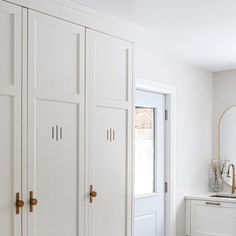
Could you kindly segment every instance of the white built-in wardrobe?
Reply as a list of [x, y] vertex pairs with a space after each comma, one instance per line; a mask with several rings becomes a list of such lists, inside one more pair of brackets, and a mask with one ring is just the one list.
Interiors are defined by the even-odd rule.
[[69, 8], [55, 6], [55, 13], [52, 17], [54, 2], [21, 0], [11, 3], [0, 0], [0, 236], [131, 236], [132, 232], [132, 98], [133, 83], [132, 58], [133, 43], [118, 34], [114, 36], [101, 30], [107, 26], [89, 28], [84, 24], [86, 16], [79, 22], [65, 17], [61, 9], [70, 12]]

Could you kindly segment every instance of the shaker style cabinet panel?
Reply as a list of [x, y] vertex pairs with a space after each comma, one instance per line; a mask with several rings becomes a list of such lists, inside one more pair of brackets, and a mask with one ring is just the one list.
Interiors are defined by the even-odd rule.
[[28, 143], [29, 161], [28, 186], [29, 192], [33, 191], [33, 196], [38, 200], [38, 204], [34, 206], [32, 211], [29, 215], [28, 227], [30, 235], [38, 236], [42, 235], [47, 236], [63, 236], [67, 235], [74, 236], [82, 235], [84, 214], [84, 183], [83, 145], [84, 133], [83, 128], [84, 106], [84, 41], [85, 35], [84, 28], [74, 24], [52, 17], [31, 11], [29, 11], [29, 62], [28, 73], [29, 77], [28, 82], [28, 118], [29, 122]]
[[126, 223], [127, 191], [126, 187], [127, 179], [127, 156], [126, 152], [127, 148], [127, 141], [126, 134], [127, 126], [126, 111], [117, 109], [97, 107], [95, 111], [94, 137], [96, 141], [94, 143], [93, 180], [94, 187], [98, 193], [98, 195], [94, 201], [93, 206], [93, 219], [94, 223], [93, 226], [94, 236], [98, 236], [102, 235], [107, 236], [111, 235], [118, 236], [126, 235]]
[[22, 200], [21, 187], [22, 189], [21, 180], [21, 7], [16, 6], [0, 1], [0, 60], [0, 151], [1, 149], [0, 158], [0, 235], [9, 236], [21, 236], [21, 226], [22, 208], [19, 208], [17, 212], [15, 206], [16, 202], [16, 194], [19, 193], [19, 200]]
[[97, 196], [93, 198], [88, 203], [88, 214], [89, 236], [131, 236], [131, 214], [132, 188], [131, 183], [132, 153], [132, 59], [132, 43], [119, 39], [91, 30], [87, 30], [86, 33], [86, 72], [87, 96], [88, 136], [87, 154], [88, 168], [88, 185], [91, 185], [93, 190], [97, 192]]
[[236, 227], [235, 223], [236, 219], [236, 207], [234, 204], [228, 203], [208, 201], [199, 201], [195, 200], [191, 202], [191, 236], [210, 236], [214, 235], [221, 236], [236, 236]]
[[95, 31], [87, 31], [88, 40], [87, 43], [88, 48], [89, 65], [88, 65], [93, 81], [93, 88], [94, 96], [96, 100], [103, 99], [110, 100], [120, 102], [129, 102], [132, 94], [132, 90], [130, 90], [132, 81], [132, 43], [109, 36]]
[[[133, 64], [133, 43], [93, 30], [60, 18], [60, 8], [54, 1], [45, 2], [45, 7], [58, 6], [56, 12], [59, 16], [54, 17], [43, 13], [43, 10], [37, 9], [38, 1], [32, 1], [35, 7], [28, 8], [19, 6], [0, 0], [0, 132], [0, 236], [131, 236], [132, 230], [132, 164]], [[68, 12], [76, 13], [75, 9], [66, 8]], [[87, 14], [83, 13], [84, 20]]]

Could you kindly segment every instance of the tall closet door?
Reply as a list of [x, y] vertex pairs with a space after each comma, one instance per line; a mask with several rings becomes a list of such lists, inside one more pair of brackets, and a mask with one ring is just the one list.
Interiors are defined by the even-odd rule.
[[87, 165], [89, 174], [87, 185], [90, 186], [87, 190], [91, 197], [87, 202], [88, 236], [127, 236], [131, 235], [131, 218], [132, 196], [131, 170], [132, 166], [132, 80], [132, 43], [119, 39], [91, 30], [87, 30], [86, 35], [87, 43], [86, 47], [87, 57], [86, 82], [88, 83], [87, 88], [87, 117], [89, 121], [87, 129], [88, 133], [87, 148], [87, 157], [88, 161]]
[[17, 213], [15, 208], [16, 200], [16, 193], [19, 193], [19, 198], [22, 198], [21, 190], [21, 8], [11, 4], [0, 1], [0, 235], [7, 236], [21, 236], [21, 218], [22, 208]]
[[29, 11], [29, 49], [28, 108], [28, 118], [29, 124], [28, 139], [28, 163], [29, 161], [28, 180], [29, 202], [32, 202], [32, 206], [28, 208], [29, 214], [28, 220], [29, 235], [34, 236], [63, 236], [68, 235], [73, 236], [84, 235], [83, 229], [84, 213], [84, 165], [83, 161], [84, 139], [83, 123], [84, 119], [84, 39], [85, 35], [84, 28], [74, 24], [52, 17], [31, 11]]

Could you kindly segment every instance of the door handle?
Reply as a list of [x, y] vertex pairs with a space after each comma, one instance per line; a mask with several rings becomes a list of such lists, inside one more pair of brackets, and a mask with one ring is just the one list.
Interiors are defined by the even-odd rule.
[[97, 192], [93, 190], [93, 185], [90, 185], [90, 203], [94, 202], [93, 201], [93, 198], [97, 197]]
[[32, 212], [33, 212], [33, 207], [37, 205], [38, 203], [38, 201], [35, 197], [34, 199], [33, 192], [34, 191], [30, 191], [30, 198], [29, 202], [30, 206], [29, 211]]
[[16, 194], [16, 204], [15, 202], [16, 208], [16, 214], [20, 214], [20, 208], [23, 208], [24, 204], [24, 201], [20, 199], [20, 194], [18, 191]]

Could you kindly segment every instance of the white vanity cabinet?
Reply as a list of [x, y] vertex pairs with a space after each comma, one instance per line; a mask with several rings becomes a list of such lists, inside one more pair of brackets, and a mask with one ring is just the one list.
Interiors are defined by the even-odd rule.
[[125, 37], [128, 31], [120, 26], [116, 29], [113, 23], [106, 23], [105, 18], [97, 19], [94, 15], [79, 11], [77, 5], [67, 6], [63, 3], [55, 3], [58, 1], [44, 0], [42, 5], [38, 0], [11, 0], [7, 2], [0, 0], [0, 29], [1, 33], [0, 48], [0, 201], [0, 236], [7, 236], [122, 236], [132, 236], [132, 150], [133, 78], [133, 43], [129, 36]]
[[188, 198], [186, 200], [186, 236], [210, 236], [214, 235], [219, 236], [236, 236], [236, 200], [225, 201], [221, 199], [213, 199], [209, 197], [205, 198], [194, 199]]

